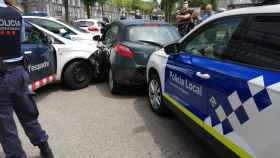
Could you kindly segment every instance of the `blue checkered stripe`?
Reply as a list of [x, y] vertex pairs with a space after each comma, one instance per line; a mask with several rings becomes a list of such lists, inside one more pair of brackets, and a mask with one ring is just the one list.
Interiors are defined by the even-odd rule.
[[224, 135], [228, 134], [234, 131], [234, 129], [239, 127], [244, 124], [248, 121], [256, 116], [256, 114], [262, 111], [271, 105], [272, 105], [272, 102], [268, 93], [268, 91], [266, 87], [265, 86], [263, 76], [261, 76], [248, 81], [248, 86], [250, 90], [251, 94], [251, 95], [246, 101], [242, 102], [238, 93], [238, 91], [234, 91], [231, 95], [229, 95], [227, 99], [231, 110], [230, 111], [225, 109], [226, 107], [221, 105], [217, 106], [213, 111], [214, 112], [216, 116], [215, 120], [219, 120], [211, 124], [213, 125], [211, 126], [215, 127], [219, 126], [220, 130], [222, 131]]

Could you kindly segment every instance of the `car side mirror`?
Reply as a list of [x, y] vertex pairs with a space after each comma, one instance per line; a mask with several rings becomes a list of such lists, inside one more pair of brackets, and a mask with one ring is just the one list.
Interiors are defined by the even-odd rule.
[[101, 41], [101, 36], [99, 35], [97, 35], [93, 37], [93, 40], [96, 41]]
[[175, 43], [171, 43], [165, 46], [164, 49], [166, 53], [170, 55], [174, 55], [179, 54], [180, 50], [180, 44], [177, 42], [173, 42]]

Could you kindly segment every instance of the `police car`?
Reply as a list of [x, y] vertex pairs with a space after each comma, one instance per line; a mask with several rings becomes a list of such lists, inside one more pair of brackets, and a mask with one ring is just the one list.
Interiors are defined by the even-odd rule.
[[72, 89], [80, 89], [88, 86], [91, 81], [93, 77], [93, 67], [91, 63], [91, 59], [93, 54], [97, 49], [95, 45], [90, 46], [90, 45], [81, 43], [76, 41], [72, 41], [55, 34], [41, 27], [30, 23], [25, 21], [25, 35], [26, 37], [24, 41], [22, 41], [22, 51], [25, 55], [30, 64], [29, 64], [27, 68], [30, 73], [32, 84], [30, 87], [33, 91], [47, 84], [57, 81], [63, 81], [66, 85], [68, 87]]
[[213, 16], [201, 24], [179, 41], [169, 44], [165, 48], [153, 53], [149, 60], [147, 67], [147, 76], [149, 91], [149, 100], [153, 111], [159, 114], [165, 114], [170, 109], [177, 114], [204, 140], [208, 142], [224, 157], [237, 157], [280, 158], [280, 152], [279, 150], [280, 142], [279, 132], [280, 128], [278, 124], [280, 119], [280, 71], [280, 5], [274, 5], [270, 6], [263, 6], [239, 9], [224, 12]]

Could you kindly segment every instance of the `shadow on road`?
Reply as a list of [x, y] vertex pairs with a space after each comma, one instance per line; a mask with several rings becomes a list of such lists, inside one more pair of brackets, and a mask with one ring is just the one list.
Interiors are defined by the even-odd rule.
[[107, 97], [115, 99], [126, 99], [138, 97], [145, 96], [146, 94], [146, 90], [145, 86], [141, 87], [131, 87], [123, 88], [121, 93], [116, 95], [111, 94], [107, 83], [100, 83], [95, 85], [99, 92], [105, 97]]
[[[162, 154], [162, 158], [180, 158], [184, 157], [193, 158], [203, 158], [207, 157], [216, 158], [216, 154], [206, 145], [199, 139], [179, 120], [172, 116], [168, 117], [160, 117], [152, 112], [149, 106], [148, 99], [138, 98], [135, 102], [135, 108], [146, 124], [145, 127], [138, 127], [135, 131], [139, 132], [139, 128], [141, 132], [145, 130], [151, 134], [153, 138], [155, 143], [160, 147]], [[176, 144], [176, 146], [173, 145]]]
[[58, 84], [50, 84], [40, 88], [34, 92], [36, 93], [35, 97], [36, 95], [36, 101], [38, 101], [38, 102], [45, 98], [49, 95], [54, 92], [61, 91], [69, 91], [69, 89], [68, 89], [62, 84], [56, 83]]

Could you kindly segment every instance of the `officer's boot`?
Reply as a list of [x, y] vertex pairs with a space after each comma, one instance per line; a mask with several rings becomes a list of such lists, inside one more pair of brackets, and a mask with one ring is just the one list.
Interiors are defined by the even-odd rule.
[[54, 158], [54, 155], [50, 147], [49, 146], [48, 142], [45, 142], [39, 145], [40, 153], [42, 157], [43, 158]]

